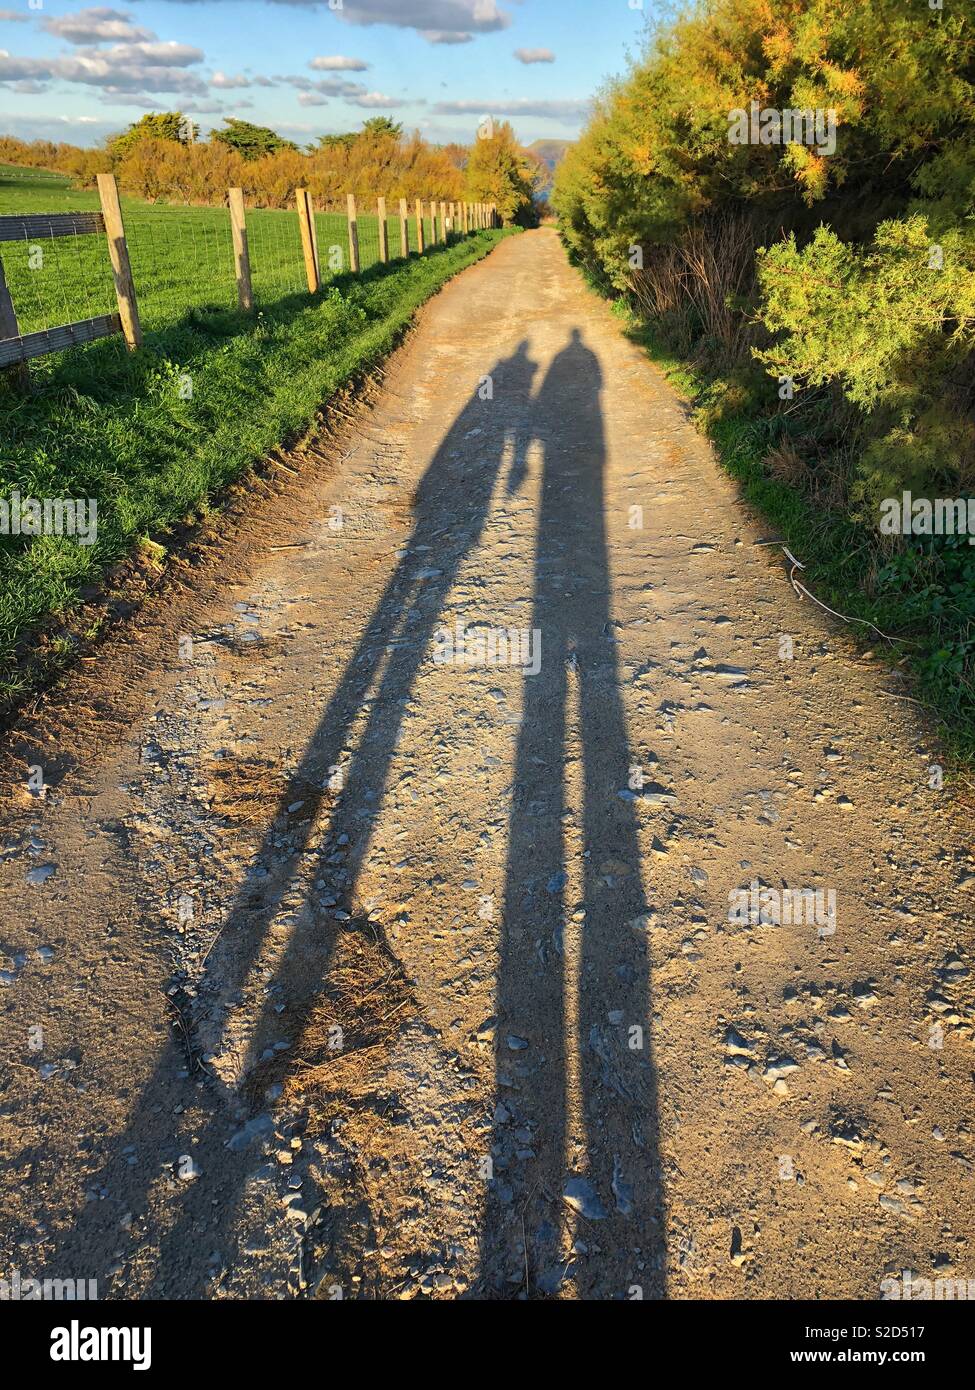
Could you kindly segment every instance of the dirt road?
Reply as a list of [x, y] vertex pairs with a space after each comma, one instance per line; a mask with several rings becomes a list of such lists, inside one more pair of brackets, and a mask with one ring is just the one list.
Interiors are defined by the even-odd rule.
[[[24, 1277], [96, 1278], [100, 1297], [878, 1297], [885, 1276], [975, 1277], [970, 956], [975, 878], [970, 829], [930, 771], [937, 752], [889, 670], [856, 655], [841, 628], [791, 591], [784, 567], [659, 375], [567, 265], [554, 233], [513, 237], [434, 300], [366, 403], [317, 447], [257, 480], [158, 595], [11, 738], [15, 784], [3, 831], [1, 912], [0, 1257]], [[46, 790], [28, 787], [28, 768], [42, 767]]]

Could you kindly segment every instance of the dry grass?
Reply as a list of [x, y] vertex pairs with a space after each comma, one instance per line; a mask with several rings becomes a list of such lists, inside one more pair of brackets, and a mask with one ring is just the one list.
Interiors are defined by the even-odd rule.
[[678, 348], [687, 351], [699, 335], [718, 343], [731, 359], [741, 355], [754, 331], [745, 307], [754, 289], [755, 251], [762, 239], [754, 219], [744, 216], [728, 215], [691, 224], [673, 244], [652, 248], [642, 270], [632, 275], [631, 290], [644, 316], [666, 323], [676, 335]]
[[355, 1101], [361, 1102], [384, 1071], [386, 1061], [403, 1025], [417, 1013], [415, 997], [401, 966], [388, 947], [381, 929], [361, 916], [337, 928], [337, 937], [319, 993], [302, 1018], [290, 1019], [286, 1010], [280, 1022], [294, 1024], [297, 1038], [291, 1058], [274, 1057], [256, 1068], [248, 1078], [247, 1089], [256, 1099], [273, 1082], [283, 1083], [285, 1100], [290, 1104], [315, 1102], [310, 1108], [316, 1129], [325, 1129], [334, 1114], [348, 1109]]
[[214, 759], [206, 769], [211, 808], [214, 814], [233, 824], [242, 825], [255, 825], [267, 820], [269, 811], [279, 803], [286, 785], [286, 777], [280, 765], [273, 760], [260, 760]]

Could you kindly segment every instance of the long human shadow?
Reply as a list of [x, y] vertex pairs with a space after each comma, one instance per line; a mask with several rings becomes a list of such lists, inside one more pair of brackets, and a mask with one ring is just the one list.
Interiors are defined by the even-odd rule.
[[[497, 1104], [491, 1143], [492, 1170], [482, 1233], [480, 1288], [486, 1296], [538, 1297], [571, 1291], [583, 1298], [660, 1298], [664, 1292], [664, 1246], [655, 1071], [651, 1053], [649, 964], [645, 942], [631, 924], [646, 911], [634, 797], [640, 793], [625, 723], [611, 610], [604, 495], [605, 451], [599, 362], [574, 328], [571, 343], [554, 358], [532, 405], [532, 432], [542, 447], [543, 460], [534, 570], [533, 628], [540, 634], [541, 660], [537, 674], [526, 674], [512, 801], [496, 1011]], [[581, 796], [578, 858], [570, 857], [570, 804]], [[512, 491], [523, 485], [523, 469], [508, 476]]]
[[[447, 432], [415, 492], [415, 523], [403, 556], [378, 601], [322, 717], [272, 815], [268, 829], [251, 862], [271, 869], [257, 906], [252, 881], [241, 888], [227, 914], [210, 966], [223, 998], [231, 997], [255, 967], [270, 925], [292, 890], [295, 872], [313, 834], [319, 843], [317, 871], [309, 879], [323, 880], [346, 910], [354, 909], [357, 880], [369, 849], [410, 691], [430, 650], [444, 601], [464, 559], [478, 545], [503, 460], [513, 451], [516, 467], [527, 442], [522, 430], [536, 366], [525, 342], [492, 368], [495, 404], [478, 387]], [[234, 1122], [242, 1119], [240, 1092], [212, 1094], [209, 1121], [196, 1134], [191, 1156], [202, 1175], [182, 1191], [178, 1217], [162, 1238], [150, 1296], [202, 1295], [212, 1272], [209, 1255], [219, 1250], [225, 1266], [233, 1268], [235, 1228], [243, 1187], [261, 1160], [258, 1152], [228, 1155], [226, 1144]], [[118, 1236], [118, 1210], [146, 1211], [150, 1184], [159, 1176], [159, 1153], [176, 1153], [175, 1107], [186, 1104], [186, 1081], [178, 1079], [186, 1055], [175, 1037], [165, 1046], [150, 1080], [132, 1110], [126, 1131], [112, 1142], [113, 1155], [89, 1190], [111, 1193], [112, 1204], [90, 1201], [58, 1246], [59, 1268], [69, 1259], [89, 1270], [96, 1250]], [[245, 1077], [258, 1060], [255, 1053], [276, 1018], [275, 1002], [286, 999], [292, 1038], [299, 1039], [326, 981], [338, 929], [330, 910], [305, 902], [274, 977], [281, 992], [270, 992], [242, 1070]], [[336, 804], [329, 809], [324, 788], [330, 768], [339, 764], [365, 700], [373, 702], [345, 769], [344, 786]], [[305, 800], [302, 825], [293, 833], [288, 857], [283, 863], [278, 845], [282, 820], [297, 797]], [[341, 865], [331, 862], [343, 836], [349, 836]], [[127, 1164], [124, 1154], [135, 1149], [136, 1163]], [[508, 408], [497, 410], [499, 396]]]

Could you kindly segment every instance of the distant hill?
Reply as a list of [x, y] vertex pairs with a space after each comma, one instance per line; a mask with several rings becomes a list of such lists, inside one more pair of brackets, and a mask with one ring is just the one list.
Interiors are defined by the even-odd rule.
[[539, 191], [542, 197], [547, 198], [551, 190], [555, 170], [573, 141], [550, 139], [540, 139], [527, 146], [527, 150], [536, 158], [547, 174]]

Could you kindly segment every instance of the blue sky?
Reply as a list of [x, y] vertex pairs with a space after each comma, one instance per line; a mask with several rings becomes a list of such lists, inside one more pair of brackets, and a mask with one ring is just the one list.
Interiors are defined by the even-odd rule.
[[433, 140], [470, 142], [483, 115], [509, 118], [524, 143], [540, 138], [573, 139], [584, 119], [587, 104], [604, 79], [624, 70], [627, 53], [639, 49], [646, 19], [657, 0], [605, 0], [300, 0], [143, 0], [97, 5], [50, 0], [0, 0], [0, 133], [91, 145], [150, 110], [183, 109], [207, 130], [231, 114], [271, 126], [302, 144], [322, 133], [356, 129], [369, 115], [388, 114]]

